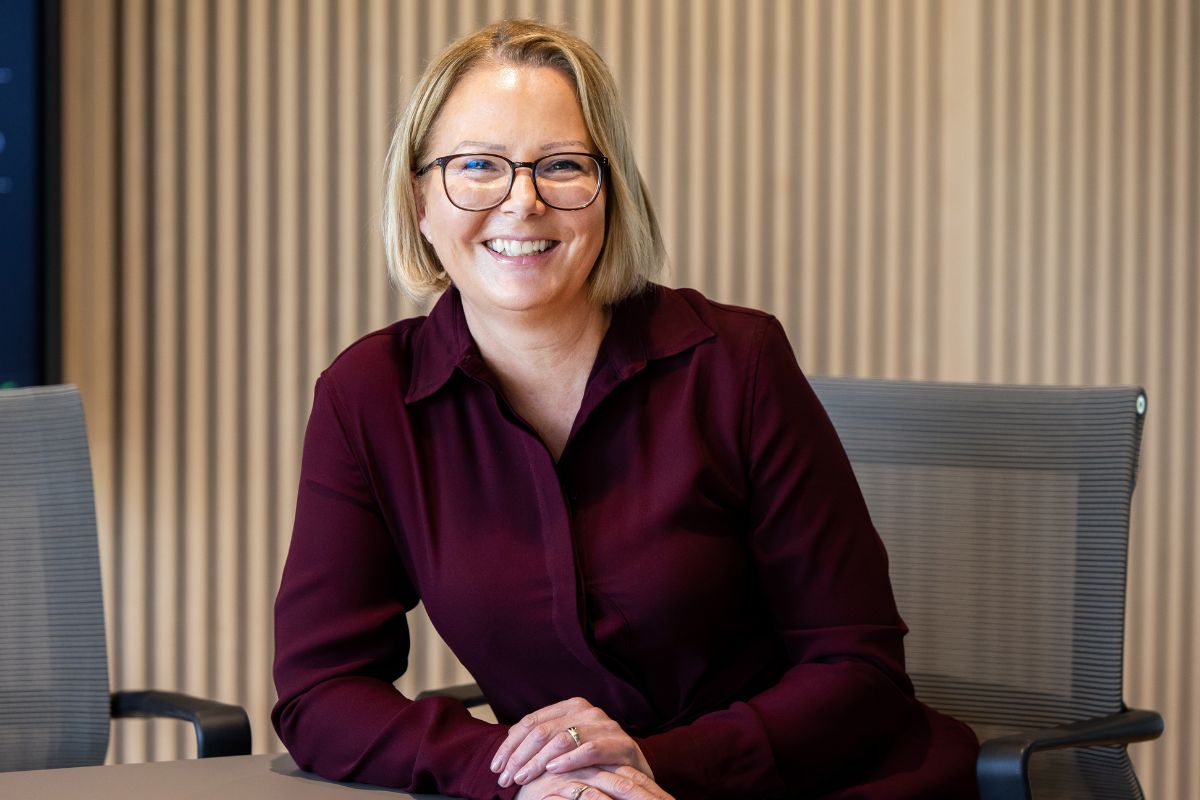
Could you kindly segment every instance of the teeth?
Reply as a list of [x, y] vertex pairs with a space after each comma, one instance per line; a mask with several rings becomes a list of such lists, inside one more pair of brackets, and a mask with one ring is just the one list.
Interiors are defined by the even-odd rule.
[[517, 240], [493, 239], [486, 242], [487, 246], [495, 252], [513, 257], [543, 252], [550, 246], [552, 240]]

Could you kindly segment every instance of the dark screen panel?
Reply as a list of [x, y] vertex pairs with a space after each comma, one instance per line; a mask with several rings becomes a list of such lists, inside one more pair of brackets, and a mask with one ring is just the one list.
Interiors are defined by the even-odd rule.
[[43, 167], [48, 137], [45, 124], [45, 76], [42, 68], [45, 9], [37, 0], [0, 0], [0, 113], [0, 386], [33, 385], [46, 379], [46, 287], [49, 282], [43, 209], [46, 197]]

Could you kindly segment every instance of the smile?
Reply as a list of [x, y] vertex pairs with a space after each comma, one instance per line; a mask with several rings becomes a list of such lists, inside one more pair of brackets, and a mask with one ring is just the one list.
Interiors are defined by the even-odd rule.
[[542, 253], [558, 243], [554, 240], [525, 240], [493, 239], [485, 242], [486, 246], [494, 252], [511, 257], [530, 255]]

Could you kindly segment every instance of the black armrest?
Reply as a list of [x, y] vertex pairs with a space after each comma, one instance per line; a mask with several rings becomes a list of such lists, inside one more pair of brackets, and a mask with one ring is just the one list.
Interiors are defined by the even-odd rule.
[[1031, 800], [1028, 772], [1028, 761], [1033, 752], [1042, 750], [1130, 743], [1154, 739], [1162, 734], [1164, 725], [1162, 717], [1154, 711], [1129, 709], [1109, 716], [995, 738], [983, 742], [977, 763], [977, 774], [981, 800]]
[[181, 693], [149, 690], [145, 691], [118, 691], [111, 694], [111, 717], [168, 717], [192, 722], [195, 728], [198, 758], [222, 756], [247, 755], [251, 753], [251, 731], [248, 716], [243, 707], [195, 697]]
[[458, 700], [467, 707], [486, 705], [487, 701], [477, 684], [470, 683], [419, 692], [416, 698], [418, 700], [430, 697], [448, 697]]

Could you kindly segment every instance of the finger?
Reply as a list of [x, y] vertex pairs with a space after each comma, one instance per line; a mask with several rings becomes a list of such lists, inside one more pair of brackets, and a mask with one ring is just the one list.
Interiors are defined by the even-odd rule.
[[504, 776], [509, 775], [514, 782], [524, 785], [543, 773], [548, 762], [577, 748], [576, 742], [567, 728], [557, 727], [562, 723], [552, 722], [538, 727], [529, 732], [525, 739], [511, 756], [500, 778], [500, 785], [505, 787]]
[[600, 768], [586, 778], [589, 784], [608, 795], [614, 800], [674, 800], [671, 796], [643, 772], [627, 766]]
[[[559, 704], [554, 713], [565, 709], [567, 713], [551, 716], [540, 712], [530, 715], [512, 728], [502, 749], [492, 761], [501, 771], [500, 786], [508, 786], [518, 773], [528, 766], [519, 782], [525, 783], [542, 773], [548, 761], [579, 746], [584, 730], [595, 730], [598, 736], [609, 728], [620, 730], [603, 711], [578, 698]], [[543, 717], [543, 722], [529, 727], [530, 722]], [[513, 748], [512, 743], [516, 736], [523, 736]], [[540, 758], [533, 764], [528, 763], [539, 754]], [[572, 726], [577, 731], [576, 736], [571, 735]], [[497, 763], [503, 755], [506, 760]]]
[[[512, 754], [526, 737], [530, 731], [543, 724], [560, 719], [568, 714], [577, 713], [592, 707], [584, 698], [575, 697], [555, 703], [532, 712], [510, 727], [508, 734], [498, 749], [490, 765], [493, 772], [500, 772]], [[568, 726], [562, 725], [563, 730]]]
[[588, 782], [582, 777], [567, 784], [566, 788], [556, 789], [556, 795], [562, 797], [566, 800], [613, 800], [605, 792]]
[[600, 735], [583, 742], [580, 747], [568, 751], [548, 761], [545, 766], [546, 772], [557, 773], [565, 773], [572, 770], [595, 766], [615, 766], [625, 765], [642, 772], [653, 778], [653, 774], [647, 761], [635, 741], [621, 730], [615, 735]]
[[583, 791], [577, 795], [577, 800], [616, 800], [603, 791], [593, 786], [586, 786]]
[[545, 765], [546, 772], [563, 773], [582, 768], [606, 765], [624, 765], [637, 766], [638, 751], [634, 748], [631, 741], [623, 737], [606, 737], [584, 741], [579, 747], [570, 749], [550, 759]]
[[588, 777], [596, 770], [586, 770], [579, 773], [566, 776], [547, 775], [522, 788], [516, 797], [520, 800], [568, 800], [582, 800], [587, 797], [593, 800], [612, 800], [603, 791], [593, 788], [592, 794], [585, 794], [591, 785]]

